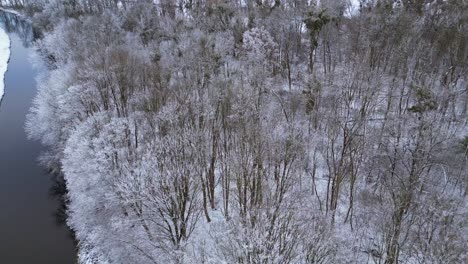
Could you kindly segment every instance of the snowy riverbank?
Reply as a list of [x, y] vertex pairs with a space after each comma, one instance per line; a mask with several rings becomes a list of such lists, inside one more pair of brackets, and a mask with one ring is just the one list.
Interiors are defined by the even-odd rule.
[[7, 70], [8, 63], [10, 55], [10, 40], [8, 35], [5, 31], [4, 29], [0, 28], [0, 102], [3, 97], [4, 93], [4, 76]]

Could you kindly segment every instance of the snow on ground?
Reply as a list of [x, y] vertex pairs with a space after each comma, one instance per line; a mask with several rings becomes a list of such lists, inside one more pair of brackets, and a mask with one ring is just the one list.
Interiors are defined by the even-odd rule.
[[4, 76], [7, 70], [8, 63], [10, 55], [10, 40], [8, 35], [5, 31], [4, 29], [0, 28], [0, 102], [4, 94]]

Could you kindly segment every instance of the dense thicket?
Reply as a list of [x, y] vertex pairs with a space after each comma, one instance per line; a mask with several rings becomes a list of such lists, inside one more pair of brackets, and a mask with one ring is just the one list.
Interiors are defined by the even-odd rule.
[[30, 135], [51, 147], [43, 161], [62, 170], [69, 190], [69, 226], [77, 233], [81, 263], [466, 263], [468, 163], [467, 140], [468, 12], [465, 0], [439, 1], [363, 1], [354, 9], [347, 1], [265, 0], [228, 1], [216, 0], [107, 1], [101, 0], [43, 0], [24, 3], [34, 22], [46, 32], [36, 46], [50, 70], [43, 77], [27, 126]]

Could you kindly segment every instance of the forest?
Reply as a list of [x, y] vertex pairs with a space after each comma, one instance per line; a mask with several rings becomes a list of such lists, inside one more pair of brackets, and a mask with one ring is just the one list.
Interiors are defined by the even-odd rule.
[[28, 18], [42, 34], [34, 44], [39, 58], [48, 68], [39, 78], [38, 92], [25, 124], [29, 137], [48, 147], [48, 152], [42, 155], [41, 163], [64, 176], [67, 189], [67, 224], [76, 235], [79, 264], [199, 264], [296, 264], [367, 263], [383, 264], [468, 263], [467, 243], [468, 239], [468, 2], [463, 0], [106, 0], [2, 0], [0, 6], [16, 10]]

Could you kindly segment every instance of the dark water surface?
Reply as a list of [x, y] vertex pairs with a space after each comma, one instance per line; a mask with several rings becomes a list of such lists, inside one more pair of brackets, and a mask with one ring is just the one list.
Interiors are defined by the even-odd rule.
[[36, 91], [35, 77], [37, 73], [32, 67], [29, 57], [28, 39], [23, 34], [25, 29], [16, 22], [6, 26], [3, 16], [0, 20], [0, 26], [8, 28], [11, 44], [11, 55], [8, 70], [5, 76], [5, 94], [0, 105], [0, 264], [70, 264], [75, 263], [75, 255], [74, 244], [69, 232], [66, 227], [57, 224], [55, 214], [60, 206], [59, 202], [50, 195], [50, 190], [53, 185], [52, 179], [37, 162], [38, 156], [43, 149], [38, 142], [27, 140], [24, 128], [25, 118]]

